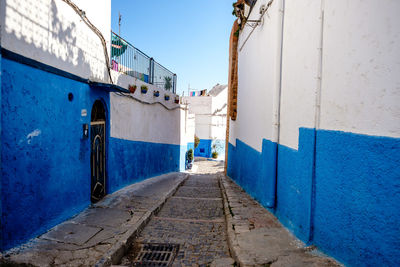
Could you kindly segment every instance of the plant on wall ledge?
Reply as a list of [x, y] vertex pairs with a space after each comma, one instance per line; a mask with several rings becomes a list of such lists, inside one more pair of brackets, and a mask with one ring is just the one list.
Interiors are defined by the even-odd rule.
[[148, 90], [147, 86], [146, 85], [142, 85], [141, 88], [141, 92], [142, 94], [146, 94]]
[[178, 104], [179, 104], [180, 101], [179, 96], [175, 96], [175, 103]]
[[166, 95], [165, 93], [164, 98], [166, 101], [169, 101], [170, 97], [167, 93]]
[[195, 134], [194, 141], [194, 147], [197, 148], [200, 142], [200, 140]]
[[137, 89], [137, 85], [129, 85], [129, 88], [128, 86], [130, 93], [132, 93], [133, 94], [136, 90]]
[[154, 98], [155, 97], [159, 97], [160, 93], [160, 92], [155, 90], [153, 93]]

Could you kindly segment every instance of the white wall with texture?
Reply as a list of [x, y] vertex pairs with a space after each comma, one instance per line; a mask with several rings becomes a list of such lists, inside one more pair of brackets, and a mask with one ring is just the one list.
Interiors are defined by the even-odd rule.
[[[0, 12], [1, 30], [1, 47], [24, 56], [82, 77], [97, 81], [109, 81], [103, 47], [98, 37], [81, 19], [70, 6], [60, 0], [2, 0]], [[75, 4], [86, 13], [87, 18], [99, 29], [107, 42], [107, 49], [110, 50], [111, 10], [111, 0], [73, 0]]]

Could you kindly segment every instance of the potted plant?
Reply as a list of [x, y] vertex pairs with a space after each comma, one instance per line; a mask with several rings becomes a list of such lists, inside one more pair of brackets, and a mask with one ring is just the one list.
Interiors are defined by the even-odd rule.
[[175, 96], [175, 103], [178, 104], [179, 104], [179, 96]]
[[171, 77], [167, 76], [165, 76], [164, 79], [165, 83], [164, 84], [164, 88], [167, 92], [168, 91], [171, 89], [172, 86], [171, 79], [172, 81]]
[[141, 92], [142, 94], [146, 94], [148, 90], [147, 86], [146, 85], [142, 85], [141, 88]]
[[137, 85], [129, 85], [129, 90], [131, 94], [132, 92], [132, 94], [136, 91], [137, 87]]
[[186, 167], [187, 169], [191, 169], [193, 164], [192, 163], [194, 158], [193, 155], [193, 149], [189, 149], [186, 154]]
[[153, 93], [154, 98], [155, 97], [159, 97], [160, 94], [158, 90], [157, 92], [156, 89]]
[[169, 101], [170, 97], [168, 94], [165, 94], [164, 97], [165, 101]]
[[212, 149], [213, 147], [212, 157], [213, 159], [217, 159], [219, 154], [218, 153], [216, 150], [217, 147], [216, 144], [213, 144]]

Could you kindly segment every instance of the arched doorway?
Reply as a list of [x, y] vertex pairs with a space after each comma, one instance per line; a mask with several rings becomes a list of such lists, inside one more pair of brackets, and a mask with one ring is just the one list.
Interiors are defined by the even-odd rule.
[[106, 137], [106, 111], [103, 104], [101, 100], [96, 100], [92, 107], [91, 118], [90, 134], [91, 146], [91, 201], [96, 202], [102, 199], [106, 194], [106, 145], [105, 141]]

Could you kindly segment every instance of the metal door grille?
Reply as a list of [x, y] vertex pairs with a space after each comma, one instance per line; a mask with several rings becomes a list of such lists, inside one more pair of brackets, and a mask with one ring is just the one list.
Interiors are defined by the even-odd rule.
[[171, 244], [165, 243], [167, 244], [155, 243], [145, 243], [143, 244], [139, 244], [139, 251], [134, 261], [133, 262], [133, 266], [171, 266], [177, 254], [179, 249], [179, 245], [175, 244]]

